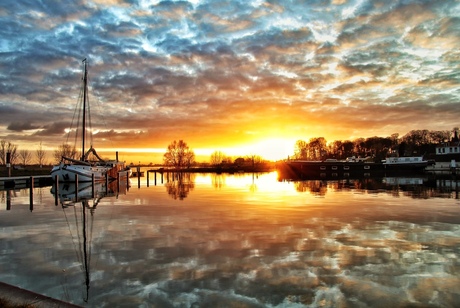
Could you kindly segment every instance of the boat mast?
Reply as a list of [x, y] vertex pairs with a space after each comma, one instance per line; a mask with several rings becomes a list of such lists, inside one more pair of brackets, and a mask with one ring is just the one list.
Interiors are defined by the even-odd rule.
[[84, 68], [83, 87], [84, 85], [83, 94], [83, 107], [82, 128], [82, 152], [81, 161], [85, 161], [85, 146], [86, 126], [86, 110], [87, 90], [87, 62], [85, 57], [85, 59], [81, 61], [84, 63]]

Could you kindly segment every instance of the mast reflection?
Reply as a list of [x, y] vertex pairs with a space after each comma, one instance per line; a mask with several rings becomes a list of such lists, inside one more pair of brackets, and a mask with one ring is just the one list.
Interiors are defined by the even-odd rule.
[[[59, 202], [62, 208], [74, 246], [78, 261], [81, 265], [84, 276], [84, 289], [83, 300], [88, 303], [91, 278], [91, 257], [93, 238], [93, 228], [96, 208], [102, 199], [108, 197], [117, 197], [121, 193], [126, 193], [127, 185], [120, 186], [120, 183], [116, 181], [111, 182], [83, 183], [61, 183], [52, 187], [51, 192]], [[75, 232], [71, 232], [73, 223]]]

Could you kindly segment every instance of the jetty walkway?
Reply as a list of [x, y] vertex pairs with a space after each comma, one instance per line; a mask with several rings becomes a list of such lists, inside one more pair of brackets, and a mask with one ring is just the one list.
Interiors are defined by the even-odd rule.
[[4, 177], [0, 177], [0, 190], [30, 188], [32, 182], [32, 187], [39, 187], [48, 186], [53, 184], [53, 180], [51, 175], [39, 175], [37, 176], [22, 176]]

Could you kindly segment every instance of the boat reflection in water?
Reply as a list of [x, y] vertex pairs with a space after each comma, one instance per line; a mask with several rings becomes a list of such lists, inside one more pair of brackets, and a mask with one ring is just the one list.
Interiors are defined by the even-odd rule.
[[83, 301], [88, 303], [91, 278], [91, 258], [93, 238], [93, 230], [95, 214], [95, 210], [101, 199], [108, 197], [116, 197], [121, 193], [126, 193], [129, 186], [125, 180], [122, 185], [117, 180], [109, 182], [61, 183], [57, 185], [53, 185], [51, 192], [62, 207], [75, 250], [78, 261], [81, 265], [81, 268], [84, 275], [84, 288]]

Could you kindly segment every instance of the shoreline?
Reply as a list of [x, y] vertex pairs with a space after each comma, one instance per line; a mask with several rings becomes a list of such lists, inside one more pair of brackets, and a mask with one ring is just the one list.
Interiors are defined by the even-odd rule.
[[48, 308], [78, 308], [82, 306], [80, 306], [69, 303], [47, 296], [15, 286], [2, 282], [0, 282], [0, 289], [1, 299], [4, 300], [13, 307]]

